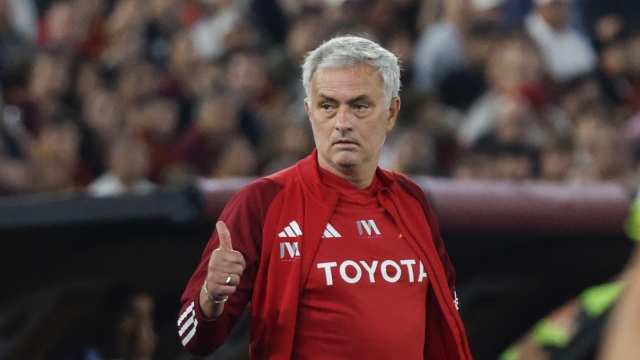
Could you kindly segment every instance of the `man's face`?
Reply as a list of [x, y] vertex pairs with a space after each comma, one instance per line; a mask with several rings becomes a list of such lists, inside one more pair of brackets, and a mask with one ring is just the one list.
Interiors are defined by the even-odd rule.
[[344, 68], [324, 68], [316, 71], [311, 80], [311, 97], [304, 102], [311, 123], [318, 154], [319, 165], [330, 171], [334, 169], [341, 173], [357, 173], [364, 169], [375, 170], [387, 132], [393, 128], [400, 105], [399, 97], [393, 98], [389, 107], [385, 106], [382, 76], [372, 67], [366, 65]]

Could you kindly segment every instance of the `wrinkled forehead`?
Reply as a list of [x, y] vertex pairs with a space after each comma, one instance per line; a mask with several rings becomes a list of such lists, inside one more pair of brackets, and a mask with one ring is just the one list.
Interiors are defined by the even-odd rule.
[[380, 88], [381, 91], [384, 91], [384, 81], [382, 76], [378, 69], [373, 66], [366, 64], [358, 64], [351, 66], [343, 66], [339, 67], [331, 66], [326, 66], [318, 67], [311, 76], [310, 82], [311, 86], [317, 85], [319, 81], [324, 82], [345, 82], [349, 80], [366, 83], [370, 86], [374, 85]]

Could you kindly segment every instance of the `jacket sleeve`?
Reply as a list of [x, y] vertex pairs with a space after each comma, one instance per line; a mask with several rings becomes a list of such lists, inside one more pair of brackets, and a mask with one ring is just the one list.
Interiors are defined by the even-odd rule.
[[440, 232], [439, 226], [434, 212], [430, 205], [424, 192], [417, 184], [404, 175], [396, 173], [396, 178], [402, 188], [419, 202], [425, 215], [430, 228], [433, 241], [436, 248], [447, 278], [448, 285], [457, 307], [458, 307], [455, 284], [456, 276], [455, 271], [444, 245]]
[[259, 179], [238, 192], [229, 202], [221, 213], [219, 220], [224, 221], [229, 229], [234, 249], [242, 253], [245, 259], [246, 267], [235, 293], [230, 296], [221, 315], [214, 319], [207, 319], [203, 317], [199, 304], [200, 292], [207, 274], [208, 262], [213, 251], [219, 247], [219, 238], [215, 229], [207, 244], [199, 265], [189, 281], [181, 299], [182, 305], [177, 324], [179, 336], [186, 350], [195, 355], [206, 355], [210, 354], [220, 347], [237, 322], [251, 298], [255, 279], [257, 275], [260, 259], [264, 221], [270, 204], [281, 188], [279, 184], [271, 180], [265, 179]]

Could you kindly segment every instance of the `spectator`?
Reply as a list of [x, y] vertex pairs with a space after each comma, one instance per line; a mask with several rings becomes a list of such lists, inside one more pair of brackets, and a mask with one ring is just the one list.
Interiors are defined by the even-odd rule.
[[[111, 359], [134, 360], [152, 360], [158, 344], [158, 336], [154, 329], [154, 320], [155, 302], [153, 297], [149, 294], [124, 285], [117, 285], [110, 289], [104, 298], [97, 321], [101, 327], [89, 335], [90, 339], [78, 349], [68, 351], [64, 358], [70, 360], [106, 360]], [[82, 335], [87, 337], [87, 333]]]
[[215, 177], [244, 177], [252, 175], [256, 173], [258, 165], [258, 157], [250, 141], [245, 136], [241, 136], [234, 139], [223, 149], [215, 168], [211, 173], [210, 176]]
[[35, 4], [32, 0], [2, 0], [0, 3], [0, 19], [1, 27], [8, 25], [13, 33], [20, 37], [24, 41], [30, 43], [35, 41], [37, 33], [37, 10]]
[[540, 48], [543, 58], [553, 79], [558, 82], [565, 82], [574, 78], [594, 71], [597, 64], [597, 57], [587, 37], [580, 33], [569, 24], [570, 0], [534, 0], [535, 10], [525, 18], [525, 27], [528, 33]]
[[561, 182], [567, 179], [569, 169], [572, 167], [573, 159], [573, 145], [570, 140], [562, 138], [555, 138], [546, 142], [543, 146], [541, 151], [540, 170], [541, 174], [540, 175], [541, 180]]
[[[446, 17], [432, 26], [423, 30], [415, 46], [412, 63], [415, 64], [413, 86], [418, 92], [423, 93], [435, 90], [449, 74], [464, 67], [467, 62], [466, 51], [468, 31], [476, 22], [486, 22], [492, 25], [497, 25], [501, 19], [501, 6], [505, 0], [451, 0], [445, 2], [445, 9]], [[471, 9], [467, 8], [471, 4]]]
[[87, 188], [87, 193], [92, 196], [98, 197], [113, 196], [128, 194], [145, 195], [150, 193], [156, 189], [156, 185], [147, 179], [149, 173], [150, 167], [148, 151], [145, 144], [141, 141], [132, 137], [125, 137], [118, 140], [110, 151], [108, 171], [90, 184]]
[[168, 98], [153, 98], [140, 107], [139, 111], [135, 111], [128, 121], [130, 130], [145, 143], [149, 151], [150, 173], [149, 178], [155, 182], [160, 183], [165, 183], [167, 170], [176, 159], [173, 150], [178, 137], [177, 133], [177, 129], [179, 122], [179, 109], [178, 104], [175, 100]]
[[36, 116], [32, 118], [25, 116], [25, 123], [28, 129], [34, 134], [38, 133], [40, 126], [49, 121], [54, 114], [67, 98], [71, 88], [70, 75], [70, 63], [69, 59], [62, 56], [58, 56], [47, 53], [40, 53], [36, 59], [28, 79], [28, 96], [25, 101], [29, 104], [32, 104], [35, 108]]
[[274, 133], [273, 143], [271, 147], [272, 151], [267, 158], [262, 160], [266, 162], [261, 173], [266, 175], [271, 174], [284, 169], [295, 164], [301, 157], [313, 150], [313, 141], [307, 122], [291, 121], [278, 127]]
[[154, 0], [150, 2], [150, 10], [152, 14], [146, 30], [148, 38], [148, 54], [150, 59], [157, 65], [163, 65], [167, 60], [169, 45], [173, 35], [179, 32], [182, 27], [182, 10], [184, 6], [184, 0]]
[[185, 130], [177, 141], [174, 149], [177, 158], [183, 166], [187, 166], [187, 171], [196, 175], [206, 176], [212, 173], [215, 168], [220, 155], [226, 145], [238, 136], [240, 127], [240, 117], [239, 106], [236, 100], [226, 93], [210, 95], [202, 99], [196, 111], [193, 123]]
[[[534, 46], [526, 38], [517, 35], [506, 39], [492, 56], [487, 69], [487, 74], [489, 87], [488, 91], [473, 104], [469, 111], [465, 120], [458, 128], [458, 138], [461, 145], [471, 148], [479, 138], [493, 131], [497, 123], [501, 109], [505, 110], [505, 105], [522, 101], [528, 101], [522, 92], [526, 89], [534, 89], [542, 99], [542, 107], [546, 106], [545, 88], [542, 82], [543, 68], [538, 54]], [[529, 102], [529, 106], [533, 105]]]
[[224, 38], [229, 33], [242, 17], [242, 12], [240, 6], [236, 0], [214, 2], [200, 1], [200, 5], [202, 8], [202, 16], [198, 22], [193, 26], [191, 34], [194, 45], [197, 53], [201, 58], [208, 59], [215, 59], [219, 58], [225, 53]]
[[92, 179], [89, 169], [80, 154], [81, 133], [71, 113], [61, 112], [54, 116], [51, 120], [43, 125], [30, 151], [30, 160], [33, 164], [35, 171], [35, 184], [39, 191], [77, 191], [88, 185]]
[[125, 111], [146, 99], [157, 95], [160, 88], [161, 78], [156, 68], [150, 63], [141, 61], [128, 64], [120, 68], [120, 73], [118, 77], [117, 88], [118, 101], [123, 107]]
[[635, 187], [631, 153], [629, 139], [622, 133], [620, 128], [613, 125], [605, 124], [599, 128], [590, 146], [589, 150], [593, 160], [593, 165], [598, 180], [611, 181], [615, 181], [631, 189]]
[[82, 121], [94, 138], [94, 144], [105, 159], [109, 148], [115, 143], [122, 134], [123, 130], [123, 117], [122, 110], [117, 101], [117, 97], [112, 93], [107, 90], [98, 88], [90, 92], [87, 96], [82, 109]]

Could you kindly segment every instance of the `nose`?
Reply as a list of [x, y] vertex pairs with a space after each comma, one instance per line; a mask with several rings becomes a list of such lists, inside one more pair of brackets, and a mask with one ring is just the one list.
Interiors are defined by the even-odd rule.
[[335, 129], [341, 132], [348, 131], [352, 129], [352, 116], [349, 106], [341, 106], [338, 110], [336, 116]]

